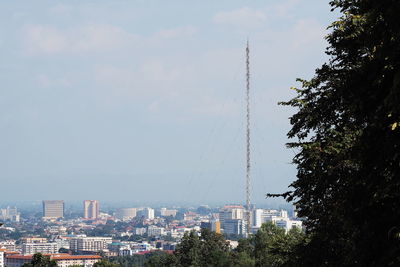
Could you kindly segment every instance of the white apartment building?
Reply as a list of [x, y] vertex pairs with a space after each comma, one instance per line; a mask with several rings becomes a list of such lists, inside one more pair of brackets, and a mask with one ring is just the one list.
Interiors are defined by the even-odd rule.
[[7, 240], [3, 241], [0, 241], [0, 249], [4, 249], [8, 251], [16, 251], [16, 241], [14, 240]]
[[230, 219], [224, 221], [224, 225], [223, 232], [227, 234], [231, 234], [242, 235], [246, 233], [246, 224], [244, 220], [242, 219]]
[[58, 251], [61, 248], [69, 249], [70, 247], [70, 243], [69, 239], [67, 239], [63, 237], [60, 237], [54, 240], [57, 244]]
[[252, 219], [253, 224], [252, 224], [254, 228], [260, 228], [263, 223], [274, 220], [272, 219], [275, 218], [288, 218], [288, 214], [286, 210], [263, 209], [262, 209], [255, 209], [253, 212], [253, 221]]
[[23, 243], [22, 246], [22, 254], [24, 255], [28, 255], [37, 253], [48, 254], [53, 254], [58, 253], [58, 247], [57, 243], [53, 242], [55, 243]]
[[144, 217], [146, 219], [153, 220], [155, 216], [154, 209], [150, 208], [145, 208], [143, 209], [142, 209], [137, 212], [137, 216], [140, 217]]
[[134, 227], [132, 231], [134, 235], [144, 235], [147, 231], [147, 229], [143, 227]]
[[169, 210], [165, 208], [161, 208], [160, 210], [161, 216], [168, 217], [170, 216], [175, 217], [177, 213], [177, 209], [176, 211], [175, 209]]
[[13, 222], [19, 222], [20, 220], [20, 213], [18, 212], [16, 207], [8, 207], [5, 209], [0, 209], [0, 219], [5, 220], [9, 220]]
[[5, 249], [0, 249], [0, 267], [4, 267], [5, 265], [5, 261], [4, 257]]
[[112, 238], [110, 237], [75, 237], [70, 239], [70, 249], [75, 252], [89, 251], [92, 252], [107, 251], [108, 249], [108, 245], [112, 243]]
[[282, 228], [285, 229], [286, 232], [290, 231], [293, 227], [298, 227], [296, 228], [302, 229], [302, 221], [296, 220], [291, 220], [287, 218], [279, 217], [274, 217], [272, 220], [273, 223]]
[[[243, 220], [245, 215], [245, 210], [243, 206], [235, 205], [228, 205], [230, 206], [225, 206], [219, 210], [219, 220], [221, 225], [221, 229], [230, 228], [230, 226], [226, 225], [226, 221], [232, 223], [231, 220]], [[230, 231], [229, 229], [228, 232]]]
[[147, 232], [148, 236], [153, 236], [162, 237], [160, 236], [164, 235], [164, 228], [155, 226], [153, 225], [151, 225], [147, 227]]

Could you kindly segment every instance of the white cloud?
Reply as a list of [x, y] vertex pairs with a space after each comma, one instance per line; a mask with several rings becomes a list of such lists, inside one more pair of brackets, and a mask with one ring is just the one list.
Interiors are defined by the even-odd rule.
[[178, 38], [182, 37], [191, 36], [195, 34], [197, 30], [195, 27], [191, 26], [186, 26], [184, 27], [180, 27], [168, 29], [164, 29], [157, 32], [155, 36], [158, 37], [168, 39]]
[[219, 12], [214, 16], [213, 21], [218, 24], [222, 24], [229, 25], [241, 28], [252, 28], [260, 26], [265, 21], [267, 17], [264, 11], [245, 7], [236, 10]]
[[50, 8], [49, 9], [50, 13], [54, 14], [55, 15], [61, 15], [66, 16], [64, 15], [69, 15], [73, 9], [73, 7], [71, 6], [59, 3], [59, 4], [56, 5]]
[[182, 88], [181, 84], [185, 82], [184, 71], [183, 67], [174, 66], [170, 66], [158, 61], [146, 61], [137, 68], [117, 67], [109, 65], [101, 66], [97, 66], [94, 73], [94, 78], [97, 84], [104, 89], [109, 92], [111, 91], [112, 95], [119, 97], [137, 98], [157, 96], [160, 97], [173, 97], [177, 95]]
[[66, 29], [57, 28], [49, 25], [29, 25], [24, 28], [24, 47], [27, 52], [32, 55], [41, 54], [47, 54], [49, 55], [61, 53], [74, 54], [80, 53], [107, 52], [141, 46], [155, 45], [159, 46], [165, 39], [177, 39], [194, 35], [197, 31], [195, 27], [191, 26], [186, 26], [161, 30], [147, 37], [142, 36], [128, 32], [121, 28], [112, 25], [102, 24], [91, 24], [78, 27]]
[[297, 49], [309, 45], [320, 45], [325, 42], [324, 40], [324, 36], [326, 33], [325, 27], [313, 19], [302, 19], [297, 21], [292, 30], [293, 37], [292, 48]]
[[72, 83], [66, 78], [52, 78], [45, 74], [41, 74], [36, 77], [36, 80], [39, 86], [44, 87], [60, 86], [63, 87], [69, 86]]
[[31, 25], [26, 28], [25, 36], [28, 52], [33, 53], [37, 51], [44, 53], [52, 54], [53, 53], [57, 53], [66, 49], [68, 45], [67, 36], [55, 28], [50, 26], [36, 25]]
[[159, 101], [155, 101], [153, 102], [149, 105], [148, 106], [148, 111], [152, 112], [156, 112], [159, 111], [159, 107], [160, 105]]
[[293, 16], [292, 15], [293, 10], [299, 2], [299, 0], [287, 0], [289, 1], [281, 2], [272, 8], [273, 12], [274, 15], [281, 18], [286, 17], [288, 18]]
[[217, 116], [232, 116], [237, 115], [240, 111], [241, 106], [239, 102], [231, 99], [227, 100], [222, 100], [207, 96], [202, 96], [197, 103], [197, 104], [191, 107], [191, 111], [196, 114], [210, 115]]
[[93, 52], [108, 51], [114, 50], [126, 46], [135, 42], [138, 38], [138, 36], [129, 33], [117, 27], [110, 25], [86, 25], [82, 27], [70, 29], [63, 29], [57, 28], [47, 25], [28, 25], [24, 30], [25, 47], [29, 54], [45, 54], [68, 53]]

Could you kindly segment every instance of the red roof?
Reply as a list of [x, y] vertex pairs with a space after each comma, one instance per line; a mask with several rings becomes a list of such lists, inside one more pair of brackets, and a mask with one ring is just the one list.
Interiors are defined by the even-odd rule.
[[[79, 255], [61, 254], [44, 254], [42, 255], [49, 256], [50, 256], [51, 259], [58, 260], [69, 260], [88, 259], [101, 259], [102, 257], [98, 255]], [[6, 258], [11, 259], [28, 259], [26, 260], [32, 259], [33, 255], [22, 255], [18, 254], [20, 255], [7, 255]]]

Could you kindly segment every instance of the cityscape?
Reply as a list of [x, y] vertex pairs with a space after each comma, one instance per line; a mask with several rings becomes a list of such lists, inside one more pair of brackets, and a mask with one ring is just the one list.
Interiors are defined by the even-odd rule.
[[[43, 200], [41, 212], [29, 217], [22, 216], [16, 207], [7, 207], [0, 209], [0, 221], [5, 223], [0, 227], [0, 266], [18, 267], [31, 261], [34, 254], [39, 253], [49, 256], [57, 262], [58, 266], [82, 265], [91, 266], [105, 257], [144, 255], [156, 251], [162, 251], [166, 253], [172, 253], [185, 234], [192, 231], [199, 231], [203, 228], [225, 236], [231, 248], [235, 249], [238, 245], [238, 240], [248, 234], [245, 215], [246, 209], [241, 205], [225, 205], [221, 207], [210, 207], [206, 205], [189, 208], [174, 207], [168, 208], [135, 207], [119, 208], [107, 213], [102, 211], [100, 200], [83, 200], [81, 211], [77, 210], [75, 215], [66, 216], [65, 204], [64, 200]], [[287, 232], [294, 228], [302, 229], [302, 220], [296, 217], [296, 210], [274, 209], [263, 209], [252, 206], [251, 215], [251, 232], [256, 233], [264, 223], [269, 222], [273, 223]]]
[[400, 267], [400, 0], [277, 0], [255, 1], [238, 0], [200, 1], [164, 0], [37, 0], [33, 1], [0, 1], [0, 267], [348, 267]]

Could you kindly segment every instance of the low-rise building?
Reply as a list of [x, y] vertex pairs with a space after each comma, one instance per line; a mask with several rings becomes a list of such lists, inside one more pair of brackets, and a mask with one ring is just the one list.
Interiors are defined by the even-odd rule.
[[14, 240], [6, 240], [4, 241], [0, 241], [0, 249], [4, 249], [8, 251], [15, 251], [16, 249], [16, 241]]
[[[44, 256], [49, 256], [51, 260], [56, 260], [57, 266], [62, 267], [66, 267], [74, 265], [81, 265], [87, 267], [91, 267], [97, 262], [101, 260], [101, 256], [97, 255], [80, 255], [58, 254], [48, 254]], [[7, 267], [21, 267], [25, 263], [31, 262], [33, 255], [7, 255], [5, 261]]]
[[108, 245], [112, 243], [112, 238], [110, 237], [75, 237], [70, 239], [70, 250], [74, 251], [75, 252], [94, 252], [107, 251], [108, 249]]
[[21, 243], [46, 243], [48, 242], [47, 238], [37, 237], [24, 237], [20, 239], [21, 241]]
[[287, 218], [281, 217], [277, 217], [275, 218], [271, 221], [279, 227], [283, 228], [287, 232], [293, 228], [296, 227], [300, 229], [302, 229], [302, 221], [296, 220], [291, 220]]
[[164, 228], [155, 226], [154, 225], [150, 225], [149, 227], [148, 225], [147, 232], [148, 236], [155, 236], [159, 237], [163, 235], [164, 235]]
[[23, 243], [22, 246], [22, 254], [25, 255], [33, 254], [37, 253], [48, 254], [54, 254], [58, 252], [58, 247], [57, 243], [53, 242], [51, 243]]

